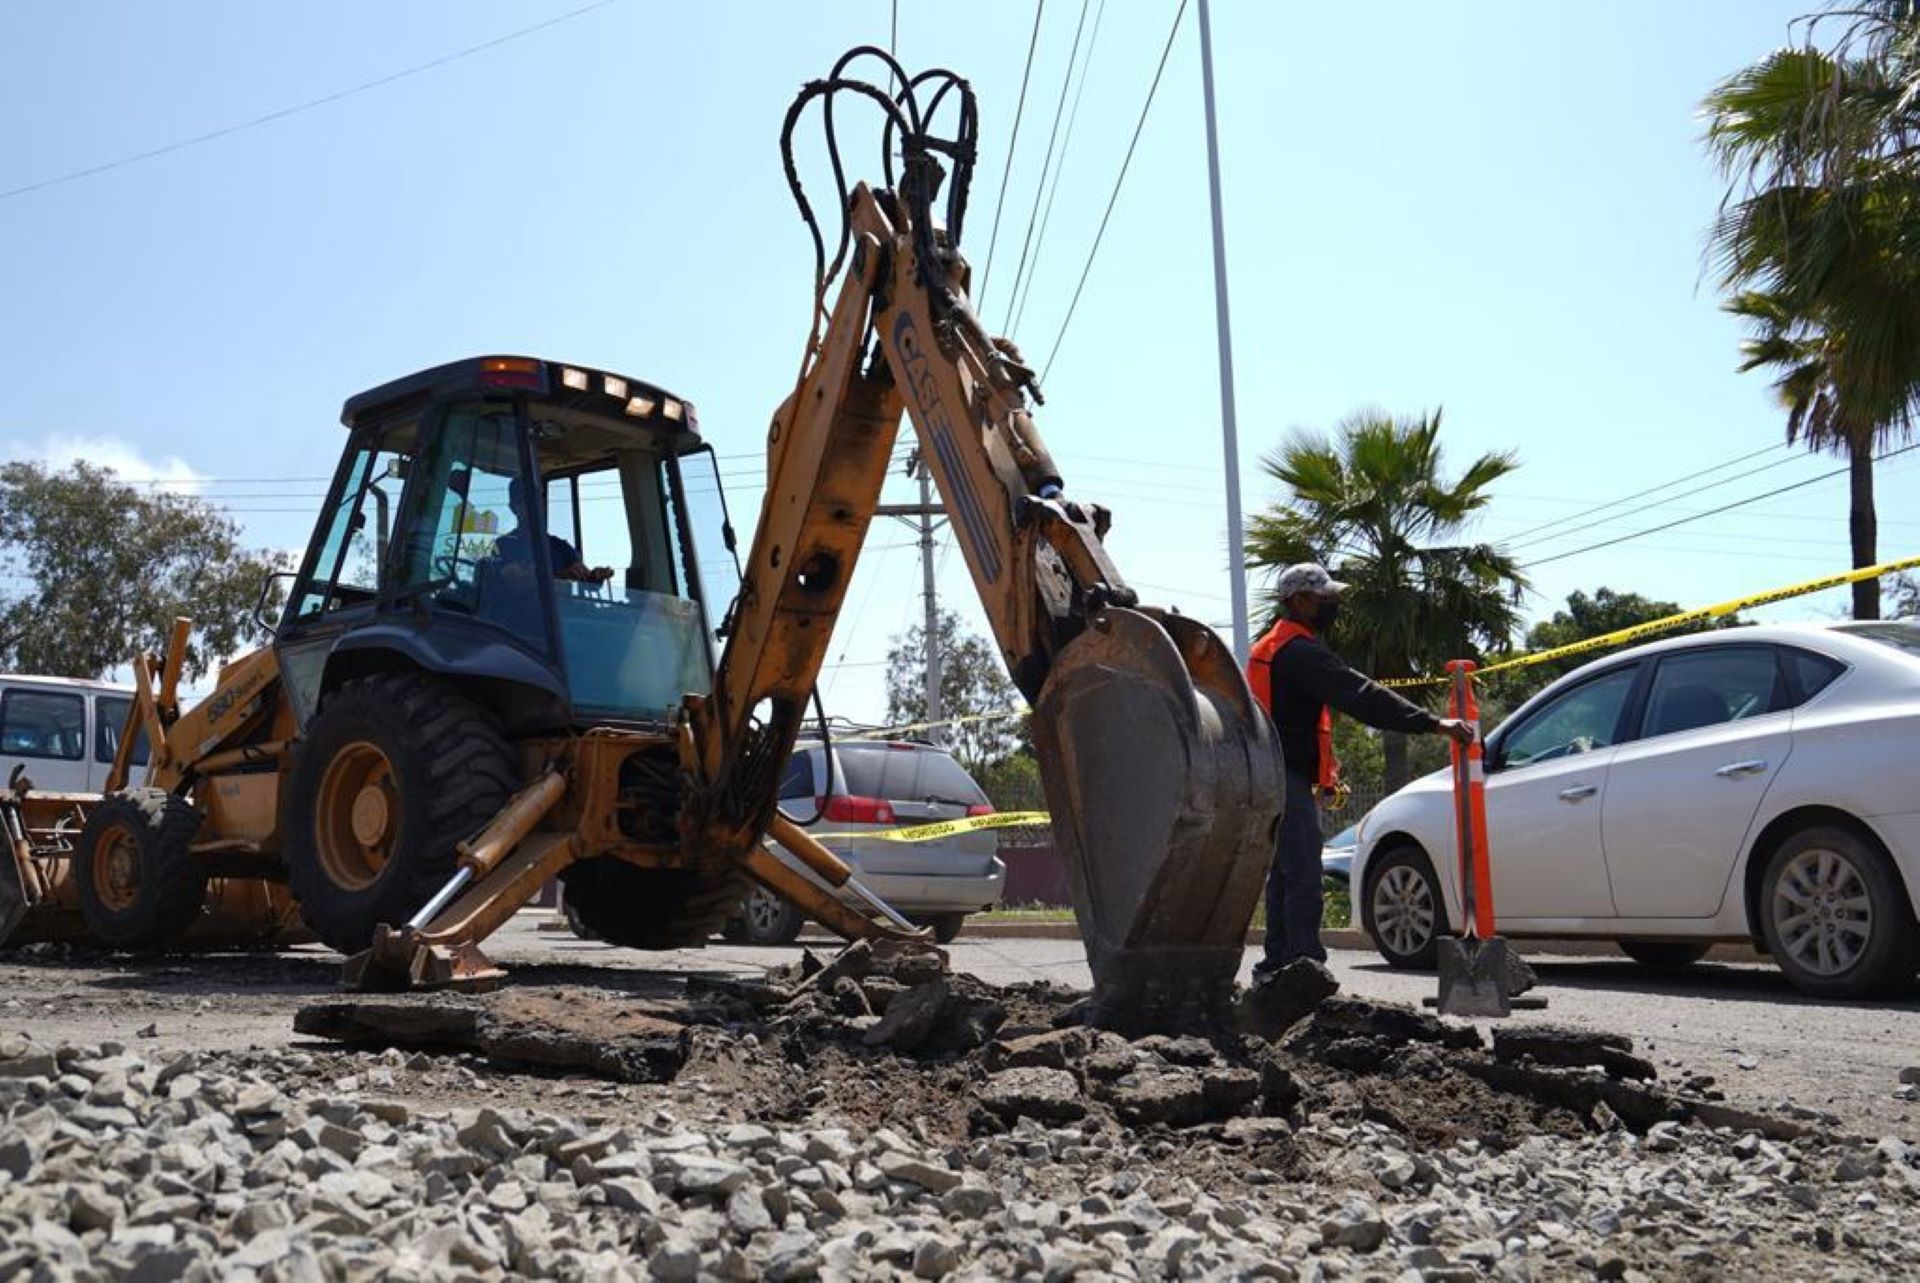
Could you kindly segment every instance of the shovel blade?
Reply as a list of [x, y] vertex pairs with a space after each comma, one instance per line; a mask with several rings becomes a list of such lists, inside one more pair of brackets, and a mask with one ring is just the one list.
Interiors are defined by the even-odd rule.
[[1436, 941], [1439, 990], [1437, 1009], [1441, 1014], [1465, 1017], [1507, 1017], [1513, 1012], [1508, 941], [1498, 936], [1483, 939], [1446, 936]]

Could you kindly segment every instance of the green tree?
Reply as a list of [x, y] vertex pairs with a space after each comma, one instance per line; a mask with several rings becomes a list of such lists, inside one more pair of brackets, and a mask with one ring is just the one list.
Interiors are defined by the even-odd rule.
[[[1523, 645], [1524, 654], [1548, 651], [1678, 614], [1683, 610], [1677, 603], [1649, 599], [1641, 594], [1600, 587], [1592, 595], [1577, 590], [1568, 597], [1566, 607], [1528, 628]], [[1505, 711], [1509, 711], [1558, 678], [1599, 657], [1596, 651], [1496, 673], [1487, 680], [1488, 695]]]
[[1891, 591], [1894, 604], [1894, 618], [1911, 618], [1920, 615], [1920, 579], [1911, 574], [1903, 573], [1893, 577]]
[[[938, 737], [969, 770], [977, 772], [1017, 751], [1026, 743], [1026, 714], [995, 648], [987, 640], [963, 630], [956, 612], [941, 610], [938, 621], [941, 661], [942, 720], [964, 718], [938, 730]], [[929, 719], [925, 695], [926, 645], [924, 625], [916, 624], [894, 638], [887, 659], [887, 720], [893, 726], [913, 725]]]
[[[1877, 562], [1873, 455], [1911, 435], [1916, 395], [1920, 395], [1920, 97], [1920, 18], [1910, 0], [1853, 0], [1805, 23], [1805, 42], [1777, 51], [1723, 81], [1705, 99], [1708, 145], [1730, 185], [1710, 235], [1712, 262], [1731, 298], [1726, 307], [1748, 325], [1741, 369], [1771, 371], [1787, 414], [1788, 439], [1843, 456], [1850, 462], [1849, 537], [1855, 566]], [[1870, 579], [1853, 588], [1855, 618], [1878, 618], [1881, 589]], [[1827, 48], [1815, 44], [1827, 32], [1835, 35]]]
[[[1351, 585], [1331, 643], [1356, 667], [1379, 679], [1438, 673], [1450, 658], [1475, 658], [1508, 645], [1519, 620], [1514, 602], [1526, 583], [1515, 559], [1493, 545], [1465, 540], [1466, 527], [1490, 500], [1489, 488], [1518, 465], [1512, 453], [1483, 453], [1456, 480], [1445, 479], [1440, 441], [1441, 412], [1434, 413], [1401, 420], [1373, 410], [1348, 417], [1332, 433], [1296, 432], [1262, 462], [1266, 472], [1286, 489], [1286, 498], [1251, 519], [1247, 533], [1249, 568], [1269, 572], [1260, 603], [1271, 616], [1280, 613], [1272, 581], [1289, 563], [1318, 560]], [[1383, 787], [1396, 790], [1409, 779], [1407, 737], [1391, 733], [1382, 738]]]
[[[176, 615], [195, 621], [184, 664], [187, 679], [194, 680], [261, 637], [253, 616], [265, 578], [279, 567], [273, 554], [242, 547], [236, 522], [193, 496], [144, 492], [115, 479], [113, 472], [80, 461], [63, 473], [18, 460], [0, 466], [0, 548], [9, 578], [27, 586], [6, 596], [0, 610], [0, 658], [12, 671], [95, 679], [128, 662], [137, 651], [161, 651]], [[277, 584], [268, 608], [278, 606]]]

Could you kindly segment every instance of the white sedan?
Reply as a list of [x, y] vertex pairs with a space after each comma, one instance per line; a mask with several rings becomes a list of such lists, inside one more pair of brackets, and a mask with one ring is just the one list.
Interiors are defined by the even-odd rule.
[[[1747, 627], [1653, 643], [1596, 661], [1557, 681], [1521, 707], [1486, 740], [1486, 803], [1495, 910], [1502, 935], [1616, 940], [1628, 955], [1651, 966], [1686, 966], [1719, 941], [1750, 941], [1770, 954], [1796, 987], [1815, 994], [1846, 998], [1888, 992], [1912, 983], [1920, 950], [1920, 623], [1886, 622]], [[1371, 811], [1362, 822], [1352, 875], [1363, 926], [1389, 964], [1430, 968], [1437, 936], [1461, 920], [1450, 777], [1444, 770], [1408, 785]]]

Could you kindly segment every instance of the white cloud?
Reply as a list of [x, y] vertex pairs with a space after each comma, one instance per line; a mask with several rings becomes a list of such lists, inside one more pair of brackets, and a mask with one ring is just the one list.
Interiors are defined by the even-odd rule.
[[168, 455], [156, 461], [147, 459], [137, 446], [120, 438], [109, 436], [93, 437], [54, 433], [36, 444], [8, 443], [6, 449], [9, 458], [33, 460], [58, 471], [82, 460], [99, 467], [111, 469], [122, 482], [154, 483], [155, 488], [175, 493], [198, 494], [210, 478], [176, 455]]

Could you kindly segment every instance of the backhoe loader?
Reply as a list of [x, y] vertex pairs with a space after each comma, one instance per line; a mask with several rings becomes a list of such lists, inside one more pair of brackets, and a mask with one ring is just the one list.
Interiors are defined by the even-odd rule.
[[[164, 945], [192, 922], [209, 875], [284, 879], [312, 931], [345, 954], [351, 987], [481, 985], [501, 976], [479, 945], [553, 876], [588, 928], [607, 942], [651, 950], [703, 943], [756, 880], [845, 937], [923, 940], [775, 802], [877, 504], [903, 413], [914, 428], [1011, 678], [1033, 708], [1035, 749], [1095, 980], [1094, 1019], [1129, 1030], [1193, 1025], [1221, 1016], [1268, 861], [1282, 794], [1278, 747], [1227, 646], [1203, 624], [1142, 604], [1106, 554], [1107, 512], [1073, 500], [1033, 421], [1037, 382], [1013, 345], [988, 333], [970, 306], [961, 239], [978, 125], [971, 88], [944, 70], [910, 77], [882, 51], [857, 48], [799, 94], [781, 132], [787, 176], [816, 246], [815, 320], [796, 383], [766, 433], [767, 490], [744, 562], [737, 562], [711, 453], [687, 399], [627, 374], [511, 354], [458, 361], [386, 383], [345, 403], [346, 450], [269, 646], [227, 666], [213, 695], [188, 713], [171, 706], [177, 655], [138, 662], [136, 706], [155, 747], [146, 788], [119, 791], [92, 808], [73, 861], [95, 933], [122, 945]], [[805, 110], [821, 105], [842, 221], [833, 253], [797, 177], [792, 138]], [[846, 184], [831, 111], [841, 96], [878, 105], [886, 185]], [[888, 71], [893, 93], [846, 74], [862, 58]], [[766, 850], [772, 838], [812, 871], [804, 878]], [[945, 104], [958, 125], [943, 136], [931, 124]]]

